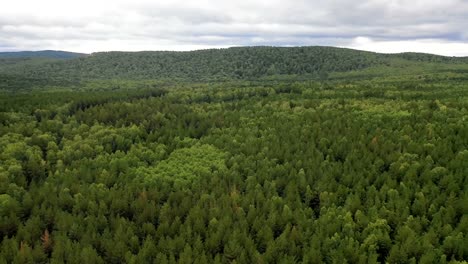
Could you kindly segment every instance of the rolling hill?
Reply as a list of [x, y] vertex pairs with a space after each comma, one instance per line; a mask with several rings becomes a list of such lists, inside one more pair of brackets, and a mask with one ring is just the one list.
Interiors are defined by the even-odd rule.
[[408, 72], [419, 74], [445, 70], [455, 69], [464, 71], [468, 70], [468, 57], [448, 57], [417, 53], [384, 54], [341, 48], [313, 46], [311, 47], [237, 47], [225, 49], [214, 49], [183, 52], [165, 51], [119, 52], [100, 52], [65, 60], [33, 58], [0, 59], [0, 85], [4, 88], [21, 87], [28, 83], [32, 86], [39, 86], [45, 83], [55, 85], [65, 85], [86, 80], [101, 80], [118, 79], [135, 80], [148, 79], [169, 80], [202, 81], [235, 80], [253, 80], [269, 78], [308, 79], [326, 79], [336, 74], [350, 73], [367, 76], [393, 74], [397, 75]]
[[43, 58], [64, 59], [69, 59], [84, 56], [87, 54], [63, 51], [51, 50], [44, 50], [42, 51], [30, 51], [8, 52], [0, 52], [0, 58]]

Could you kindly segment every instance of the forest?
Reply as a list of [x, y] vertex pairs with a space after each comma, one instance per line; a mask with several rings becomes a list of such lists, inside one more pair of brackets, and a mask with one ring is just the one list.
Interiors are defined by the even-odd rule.
[[[404, 54], [390, 55], [331, 48], [282, 48], [264, 47], [190, 52], [107, 53], [80, 56], [76, 58], [0, 58], [0, 263], [382, 263], [467, 263], [468, 255], [468, 62], [466, 58], [450, 58], [424, 54]], [[283, 56], [288, 59], [266, 60]]]
[[347, 74], [346, 79], [350, 78], [349, 73], [354, 73], [353, 78], [366, 79], [398, 74], [413, 75], [449, 73], [468, 74], [468, 57], [446, 57], [428, 54], [415, 53], [385, 54], [331, 47], [312, 46], [310, 47], [236, 47], [225, 49], [210, 49], [186, 52], [164, 51], [122, 52], [100, 52], [89, 54], [84, 54], [44, 51], [31, 54], [25, 53], [0, 53], [0, 89], [21, 90], [33, 88], [68, 87], [81, 88], [85, 82], [96, 80], [116, 80], [127, 81], [156, 80], [168, 82], [217, 82], [246, 80], [253, 81], [305, 81], [312, 80], [321, 81], [340, 77], [343, 73]]

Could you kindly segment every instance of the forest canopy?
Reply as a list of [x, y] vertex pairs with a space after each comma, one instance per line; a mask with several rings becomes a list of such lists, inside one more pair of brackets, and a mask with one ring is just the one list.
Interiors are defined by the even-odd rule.
[[[386, 55], [327, 48], [273, 48], [265, 47], [191, 52], [108, 53], [61, 61], [50, 59], [28, 59], [0, 67], [0, 72], [9, 78], [0, 93], [0, 263], [462, 263], [468, 260], [468, 93], [465, 59], [416, 54]], [[276, 74], [317, 73], [320, 78], [264, 78], [267, 71]], [[226, 74], [231, 78], [221, 81], [202, 81]], [[256, 78], [243, 81], [235, 76]], [[286, 60], [267, 61], [277, 56]]]

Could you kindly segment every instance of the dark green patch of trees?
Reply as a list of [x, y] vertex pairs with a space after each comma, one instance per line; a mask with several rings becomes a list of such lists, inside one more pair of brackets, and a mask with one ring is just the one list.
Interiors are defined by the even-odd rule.
[[308, 80], [312, 79], [325, 81], [337, 73], [355, 71], [359, 72], [366, 69], [376, 69], [372, 72], [365, 72], [360, 78], [371, 75], [385, 76], [393, 72], [397, 75], [419, 69], [424, 69], [430, 73], [444, 69], [468, 71], [467, 58], [444, 57], [434, 55], [414, 53], [406, 53], [393, 55], [383, 54], [339, 48], [317, 47], [238, 47], [226, 49], [214, 49], [185, 52], [154, 51], [140, 52], [102, 52], [67, 60], [34, 58], [0, 59], [0, 89], [27, 89], [39, 87], [62, 86], [70, 86], [77, 85], [90, 80], [139, 80], [143, 79], [148, 80], [157, 79], [187, 81], [212, 81], [239, 80], [278, 79]]

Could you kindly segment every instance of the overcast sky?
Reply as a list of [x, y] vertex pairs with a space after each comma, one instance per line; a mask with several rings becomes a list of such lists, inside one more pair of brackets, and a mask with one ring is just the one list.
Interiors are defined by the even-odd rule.
[[455, 56], [468, 56], [468, 0], [307, 0], [184, 0], [53, 0], [15, 0], [3, 2], [0, 11], [0, 51], [56, 49], [89, 53], [99, 51], [122, 50], [128, 51], [147, 50], [188, 50], [253, 45], [296, 46], [325, 45], [345, 47], [389, 53], [407, 51], [413, 51]]

